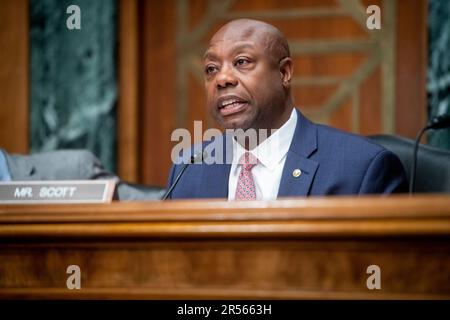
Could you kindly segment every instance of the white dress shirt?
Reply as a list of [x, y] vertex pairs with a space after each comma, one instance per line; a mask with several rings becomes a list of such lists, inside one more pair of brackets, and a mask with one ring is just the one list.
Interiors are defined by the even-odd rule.
[[[296, 109], [294, 108], [288, 121], [285, 123], [268, 138], [256, 147], [249, 151], [258, 158], [258, 164], [253, 167], [252, 173], [256, 191], [256, 200], [276, 200], [283, 170], [286, 159], [287, 153], [291, 144], [297, 123], [297, 116]], [[238, 161], [247, 150], [240, 145], [235, 139], [232, 139], [233, 145], [233, 160], [229, 177], [228, 200], [234, 200], [241, 166]]]

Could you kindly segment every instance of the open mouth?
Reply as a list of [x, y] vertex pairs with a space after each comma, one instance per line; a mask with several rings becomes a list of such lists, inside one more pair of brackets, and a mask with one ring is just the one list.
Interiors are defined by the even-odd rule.
[[246, 108], [248, 104], [246, 101], [241, 99], [237, 97], [227, 97], [229, 98], [220, 99], [218, 105], [219, 113], [223, 116], [228, 116], [239, 112]]

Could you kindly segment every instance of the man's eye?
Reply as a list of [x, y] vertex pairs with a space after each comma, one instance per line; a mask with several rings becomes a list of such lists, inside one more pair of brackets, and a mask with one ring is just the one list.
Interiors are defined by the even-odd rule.
[[218, 69], [214, 66], [213, 66], [209, 65], [211, 66], [206, 66], [205, 68], [205, 72], [208, 76], [209, 75], [215, 72]]
[[248, 63], [249, 63], [248, 59], [242, 58], [240, 58], [236, 60], [235, 63], [236, 66], [242, 66], [247, 64]]

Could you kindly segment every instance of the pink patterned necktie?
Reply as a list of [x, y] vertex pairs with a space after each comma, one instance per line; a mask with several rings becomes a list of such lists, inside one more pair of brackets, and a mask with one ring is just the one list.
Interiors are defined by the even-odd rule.
[[241, 170], [239, 174], [238, 180], [235, 197], [235, 200], [256, 200], [256, 191], [252, 173], [251, 172], [252, 169], [258, 162], [257, 158], [252, 154], [246, 151], [241, 157], [238, 164], [241, 164]]

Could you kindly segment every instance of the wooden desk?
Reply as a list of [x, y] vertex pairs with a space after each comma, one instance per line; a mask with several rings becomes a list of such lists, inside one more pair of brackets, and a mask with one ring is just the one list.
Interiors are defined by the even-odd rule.
[[[92, 205], [0, 206], [0, 298], [139, 298], [186, 299], [209, 298], [309, 298], [355, 299], [406, 298], [450, 298], [450, 196], [389, 197], [288, 199], [271, 202], [178, 201], [165, 202], [115, 203], [109, 205]], [[66, 267], [77, 264], [81, 269], [81, 290], [66, 289]], [[369, 290], [365, 284], [369, 275], [365, 272], [369, 265], [378, 265], [381, 269], [381, 290]]]

